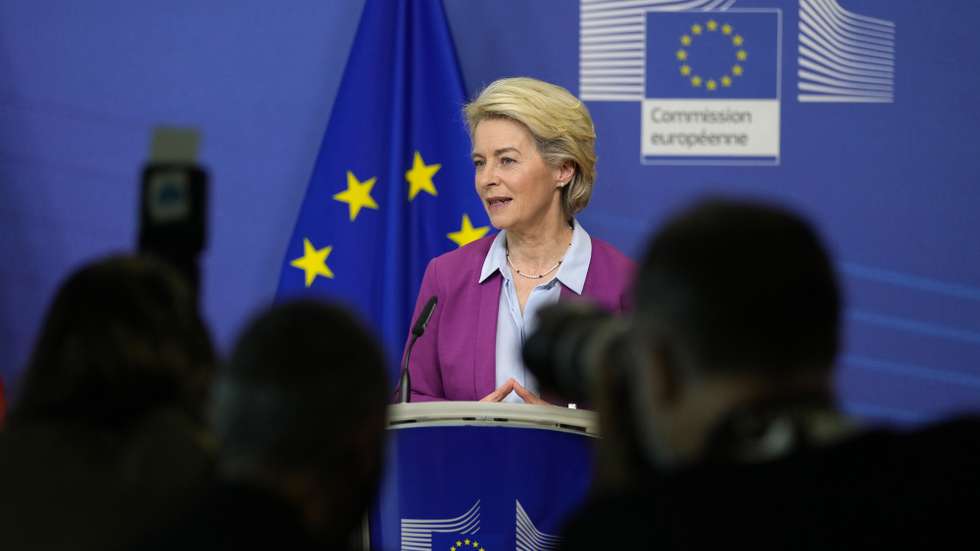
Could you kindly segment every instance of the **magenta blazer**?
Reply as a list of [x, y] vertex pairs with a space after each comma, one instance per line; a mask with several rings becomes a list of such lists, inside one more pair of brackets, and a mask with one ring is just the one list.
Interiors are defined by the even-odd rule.
[[[485, 258], [494, 239], [491, 235], [440, 256], [429, 262], [422, 281], [413, 316], [414, 321], [430, 297], [438, 296], [438, 303], [425, 332], [415, 343], [410, 364], [412, 401], [457, 400], [479, 400], [495, 389], [495, 357], [498, 310], [503, 278], [498, 271], [482, 283], [478, 282]], [[627, 309], [628, 293], [634, 270], [634, 262], [607, 243], [592, 237], [591, 258], [582, 295], [598, 305], [618, 314]], [[573, 292], [562, 286], [562, 299], [578, 296]]]

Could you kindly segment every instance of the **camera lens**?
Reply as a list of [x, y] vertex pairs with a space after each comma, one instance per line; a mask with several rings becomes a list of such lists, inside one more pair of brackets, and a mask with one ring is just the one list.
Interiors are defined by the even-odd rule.
[[604, 360], [612, 343], [617, 342], [624, 333], [625, 323], [596, 307], [585, 303], [568, 301], [547, 307], [540, 312], [536, 331], [526, 340], [523, 350], [524, 363], [537, 379], [544, 390], [556, 392], [565, 399], [574, 402], [588, 402], [596, 385], [597, 371]]

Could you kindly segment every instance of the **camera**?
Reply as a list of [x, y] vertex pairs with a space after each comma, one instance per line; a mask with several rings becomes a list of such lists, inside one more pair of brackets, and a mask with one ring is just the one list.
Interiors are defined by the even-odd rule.
[[609, 370], [606, 374], [618, 375], [628, 360], [627, 321], [586, 302], [576, 301], [564, 301], [542, 309], [539, 314], [537, 328], [525, 342], [522, 352], [525, 365], [537, 379], [543, 391], [556, 393], [562, 398], [574, 403], [588, 403], [593, 401], [595, 392], [603, 379], [603, 370]]

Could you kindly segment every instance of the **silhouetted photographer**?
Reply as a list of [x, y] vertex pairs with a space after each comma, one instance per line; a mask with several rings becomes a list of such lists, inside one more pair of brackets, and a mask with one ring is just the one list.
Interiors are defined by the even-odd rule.
[[124, 548], [180, 511], [212, 477], [213, 451], [202, 418], [215, 360], [209, 333], [201, 320], [184, 277], [158, 259], [139, 256], [115, 256], [88, 263], [67, 277], [56, 293], [45, 316], [24, 375], [20, 396], [0, 437], [0, 529], [4, 550], [108, 550]]
[[840, 336], [841, 296], [831, 262], [816, 232], [795, 213], [764, 204], [714, 199], [700, 203], [670, 219], [652, 239], [641, 262], [635, 286], [635, 314], [630, 327], [591, 355], [590, 387], [609, 435], [601, 440], [600, 483], [588, 505], [566, 526], [565, 549], [699, 549], [745, 544], [755, 548], [831, 549], [930, 544], [968, 528], [957, 520], [980, 496], [980, 432], [974, 420], [963, 420], [907, 432], [863, 429], [835, 407], [832, 383]]
[[219, 371], [214, 388], [213, 429], [221, 447], [218, 462], [218, 480], [194, 508], [166, 532], [147, 538], [145, 549], [290, 549], [348, 549], [359, 541], [356, 533], [377, 490], [382, 472], [388, 386], [385, 374], [383, 354], [377, 341], [349, 312], [337, 306], [305, 300], [276, 305], [259, 314], [243, 331], [227, 364]]

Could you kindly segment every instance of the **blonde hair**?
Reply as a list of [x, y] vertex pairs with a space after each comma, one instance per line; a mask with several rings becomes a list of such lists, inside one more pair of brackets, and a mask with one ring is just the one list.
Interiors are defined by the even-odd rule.
[[559, 86], [528, 77], [498, 79], [485, 88], [475, 100], [465, 106], [464, 111], [471, 139], [478, 124], [487, 119], [506, 118], [522, 124], [533, 137], [539, 154], [550, 166], [558, 166], [569, 161], [575, 168], [575, 175], [562, 189], [562, 207], [565, 215], [571, 217], [586, 207], [591, 197], [596, 174], [595, 131], [592, 120], [586, 107], [581, 101], [565, 89]]

